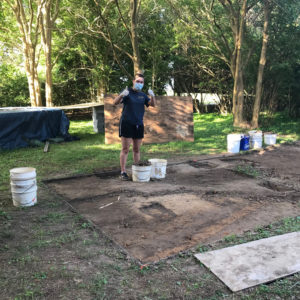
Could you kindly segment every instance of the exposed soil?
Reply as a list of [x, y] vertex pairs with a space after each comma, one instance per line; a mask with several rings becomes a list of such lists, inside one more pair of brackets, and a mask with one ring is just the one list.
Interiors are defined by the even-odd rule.
[[92, 176], [48, 182], [49, 187], [58, 194], [64, 197], [75, 210], [95, 224], [98, 228], [122, 247], [133, 257], [144, 263], [153, 262], [200, 244], [207, 244], [218, 240], [227, 235], [239, 234], [262, 225], [266, 225], [286, 217], [292, 217], [300, 214], [299, 200], [300, 192], [300, 142], [295, 144], [272, 147], [245, 155], [238, 155], [223, 157], [211, 157], [205, 160], [201, 159], [189, 160], [185, 162], [173, 162], [168, 165], [166, 179], [158, 181], [151, 181], [147, 183], [123, 182], [116, 176]]
[[[168, 160], [167, 177], [163, 180], [152, 181], [147, 183], [123, 182], [118, 179], [119, 170], [100, 170], [88, 176], [81, 175], [68, 179], [47, 181], [47, 187], [39, 181], [37, 205], [26, 208], [14, 208], [9, 190], [0, 194], [0, 299], [125, 299], [178, 299], [182, 300], [207, 299], [300, 299], [299, 273], [262, 285], [233, 293], [208, 269], [194, 258], [194, 253], [218, 249], [279, 234], [300, 230], [299, 204], [299, 143], [265, 150], [247, 155], [201, 156], [191, 158]], [[156, 261], [173, 253], [177, 254], [153, 264], [140, 265], [138, 258], [143, 262]], [[96, 228], [85, 219], [93, 220]]]
[[151, 164], [151, 162], [147, 161], [139, 161], [139, 162], [134, 164], [134, 165], [139, 166], [150, 166]]

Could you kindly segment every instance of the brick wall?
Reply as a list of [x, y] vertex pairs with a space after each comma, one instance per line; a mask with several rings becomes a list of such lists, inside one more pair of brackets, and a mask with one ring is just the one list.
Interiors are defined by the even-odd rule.
[[[160, 143], [179, 140], [194, 141], [193, 110], [192, 97], [184, 97], [156, 96], [157, 106], [145, 108], [144, 122], [145, 128], [145, 137], [143, 141], [145, 143]], [[105, 144], [120, 143], [118, 127], [123, 105], [121, 104], [117, 105], [113, 105], [113, 100], [116, 95], [109, 95], [105, 97], [104, 105], [105, 125]]]

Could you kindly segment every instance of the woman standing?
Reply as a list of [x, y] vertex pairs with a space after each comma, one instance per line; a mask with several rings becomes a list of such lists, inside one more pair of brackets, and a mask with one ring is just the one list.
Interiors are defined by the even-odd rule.
[[138, 73], [133, 81], [133, 87], [128, 89], [127, 88], [123, 91], [115, 98], [114, 103], [116, 105], [123, 102], [123, 109], [119, 125], [119, 136], [121, 137], [122, 149], [120, 155], [121, 177], [122, 180], [130, 180], [126, 172], [126, 163], [131, 143], [133, 143], [133, 155], [134, 163], [138, 163], [140, 159], [140, 149], [144, 135], [144, 128], [143, 119], [145, 110], [145, 106], [155, 106], [156, 103], [155, 96], [152, 90], [148, 90], [149, 97], [144, 93], [142, 91], [144, 84], [144, 74]]

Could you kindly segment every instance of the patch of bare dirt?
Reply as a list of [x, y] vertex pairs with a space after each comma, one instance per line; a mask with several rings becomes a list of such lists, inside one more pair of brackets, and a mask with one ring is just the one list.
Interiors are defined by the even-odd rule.
[[190, 248], [198, 244], [210, 243], [220, 239], [227, 235], [238, 234], [256, 227], [269, 224], [285, 217], [292, 217], [300, 214], [299, 200], [300, 190], [300, 148], [297, 144], [287, 146], [273, 147], [247, 155], [222, 158], [217, 157], [204, 160], [198, 159], [168, 165], [166, 179], [159, 181], [151, 181], [147, 183], [127, 182], [122, 182], [115, 176], [102, 177], [93, 176], [50, 182], [49, 186], [68, 201], [74, 209], [91, 221], [100, 229], [126, 250], [132, 256], [143, 262], [153, 262]]

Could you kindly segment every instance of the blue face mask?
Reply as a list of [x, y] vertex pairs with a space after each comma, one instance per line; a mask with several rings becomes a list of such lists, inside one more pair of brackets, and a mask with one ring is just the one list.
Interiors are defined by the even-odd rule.
[[141, 91], [144, 85], [143, 83], [139, 83], [135, 82], [134, 85], [134, 89], [135, 89], [139, 91]]

